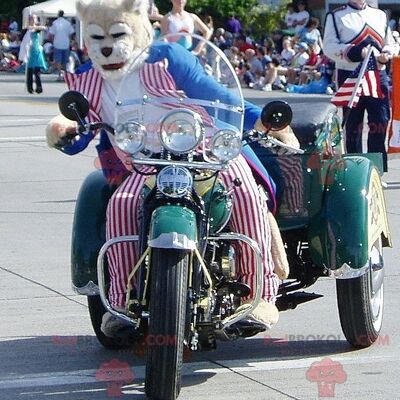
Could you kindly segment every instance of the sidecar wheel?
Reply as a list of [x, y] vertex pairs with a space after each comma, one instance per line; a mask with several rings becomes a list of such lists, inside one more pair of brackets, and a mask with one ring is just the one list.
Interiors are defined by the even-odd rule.
[[341, 325], [344, 334], [348, 342], [355, 347], [362, 348], [367, 347], [374, 343], [379, 335], [382, 326], [384, 302], [384, 275], [382, 245], [381, 238], [374, 245], [371, 250], [369, 260], [369, 267], [368, 272], [357, 278], [340, 280], [336, 280], [338, 306]]
[[146, 380], [145, 385], [146, 395], [153, 400], [174, 400], [178, 397], [181, 386], [181, 371], [183, 359], [183, 351], [185, 332], [187, 297], [187, 285], [189, 262], [189, 252], [175, 249], [161, 249], [153, 248], [151, 258], [150, 297], [149, 312], [149, 326], [147, 340]]
[[101, 326], [103, 316], [106, 311], [102, 303], [99, 295], [94, 296], [88, 296], [87, 298], [90, 317], [93, 329], [98, 340], [105, 348], [114, 350], [123, 349], [129, 347], [128, 343], [123, 343], [119, 340], [108, 337], [104, 335], [100, 328]]

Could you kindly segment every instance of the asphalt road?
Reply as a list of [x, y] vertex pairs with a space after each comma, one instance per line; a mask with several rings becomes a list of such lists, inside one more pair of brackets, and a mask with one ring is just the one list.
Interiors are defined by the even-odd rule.
[[[21, 74], [2, 74], [0, 80], [0, 255], [0, 400], [40, 399], [75, 400], [121, 398], [144, 399], [144, 359], [141, 353], [105, 351], [97, 342], [91, 329], [85, 298], [75, 295], [70, 288], [69, 259], [71, 228], [76, 197], [82, 180], [94, 167], [95, 153], [93, 148], [72, 158], [48, 149], [43, 139], [46, 123], [57, 111], [57, 98], [66, 89], [63, 84], [54, 82], [54, 76], [44, 76], [44, 94], [30, 96], [24, 91]], [[398, 189], [385, 191], [394, 247], [385, 251], [385, 315], [381, 339], [370, 348], [356, 351], [349, 347], [342, 334], [337, 313], [334, 280], [321, 279], [311, 289], [325, 297], [281, 314], [280, 322], [273, 330], [257, 337], [232, 343], [222, 343], [216, 352], [192, 354], [186, 359], [180, 400], [205, 399], [315, 399], [329, 396], [338, 399], [400, 399], [399, 363], [400, 349], [398, 330], [400, 317], [399, 292], [400, 282], [398, 268], [400, 219]], [[339, 362], [343, 371], [343, 382], [332, 386], [322, 385], [309, 381], [306, 375], [313, 362]], [[111, 366], [119, 365], [124, 377], [121, 382], [113, 385], [105, 380], [104, 372]], [[391, 159], [385, 181], [400, 182], [400, 161]], [[281, 94], [246, 91], [246, 97], [260, 103]], [[289, 101], [315, 102], [315, 97], [288, 97]], [[328, 100], [325, 95], [318, 100]]]

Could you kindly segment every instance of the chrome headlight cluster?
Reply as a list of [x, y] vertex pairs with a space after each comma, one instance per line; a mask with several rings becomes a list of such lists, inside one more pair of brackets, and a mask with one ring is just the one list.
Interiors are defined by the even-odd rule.
[[122, 124], [117, 125], [115, 132], [115, 141], [118, 147], [123, 151], [130, 154], [135, 154], [139, 152], [144, 148], [146, 139], [146, 128], [139, 123], [133, 121], [129, 121]]
[[226, 162], [234, 159], [240, 154], [242, 146], [242, 141], [241, 137], [239, 133], [229, 129], [225, 129], [217, 132], [214, 136], [212, 140], [211, 147], [211, 151], [216, 158], [221, 162]]
[[175, 154], [179, 154], [186, 153], [196, 148], [200, 142], [203, 136], [204, 128], [200, 115], [190, 110], [186, 110], [173, 111], [169, 112], [161, 121], [160, 128], [160, 139], [164, 147], [171, 152]]

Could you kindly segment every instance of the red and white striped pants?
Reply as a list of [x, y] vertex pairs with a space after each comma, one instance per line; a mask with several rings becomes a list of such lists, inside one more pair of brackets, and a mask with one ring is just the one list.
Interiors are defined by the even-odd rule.
[[[230, 224], [232, 231], [246, 235], [257, 241], [262, 251], [264, 270], [264, 290], [261, 297], [269, 301], [274, 301], [278, 290], [279, 280], [273, 271], [274, 267], [270, 251], [270, 229], [267, 216], [267, 206], [260, 196], [250, 168], [244, 158], [240, 156], [231, 166], [228, 171], [221, 172], [220, 176], [226, 186], [231, 186], [234, 179], [239, 177], [242, 182], [241, 186], [235, 189], [234, 196], [234, 204]], [[137, 235], [139, 231], [138, 216], [139, 194], [146, 178], [145, 176], [133, 172], [122, 184], [113, 195], [110, 200], [107, 211], [107, 225], [106, 234], [107, 240], [117, 236], [128, 235]], [[139, 258], [137, 243], [121, 243], [111, 247], [108, 253], [110, 280], [109, 298], [113, 307], [124, 307], [128, 275]], [[236, 260], [241, 281], [249, 285], [251, 289], [251, 298], [255, 292], [255, 257], [250, 247], [245, 244], [241, 244]]]

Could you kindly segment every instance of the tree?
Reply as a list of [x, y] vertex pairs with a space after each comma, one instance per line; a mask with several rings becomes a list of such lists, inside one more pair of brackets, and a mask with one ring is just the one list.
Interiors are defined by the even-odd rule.
[[286, 10], [286, 6], [289, 1], [282, 1], [278, 7], [264, 4], [262, 5], [258, 5], [250, 10], [248, 14], [247, 19], [249, 26], [251, 26], [252, 33], [255, 38], [259, 40], [270, 34], [280, 28], [281, 28], [281, 24], [284, 20]]
[[[200, 16], [209, 15], [213, 17], [215, 27], [221, 27], [225, 26], [227, 20], [230, 15], [234, 14], [241, 22], [245, 26], [247, 25], [249, 9], [250, 10], [258, 4], [258, 0], [217, 0], [219, 1], [211, 0], [189, 0], [186, 9], [189, 11], [193, 12]], [[171, 8], [171, 3], [166, 0], [156, 2], [162, 14], [168, 12]]]
[[[213, 17], [215, 27], [224, 27], [229, 16], [233, 14], [240, 20], [244, 29], [250, 29], [252, 33], [256, 38], [260, 39], [278, 28], [284, 17], [286, 6], [290, 0], [281, 0], [279, 6], [260, 5], [258, 0], [189, 0], [187, 6], [187, 10], [195, 13], [200, 16], [209, 15]], [[156, 2], [161, 12], [166, 14], [171, 8], [171, 3], [166, 0]]]

